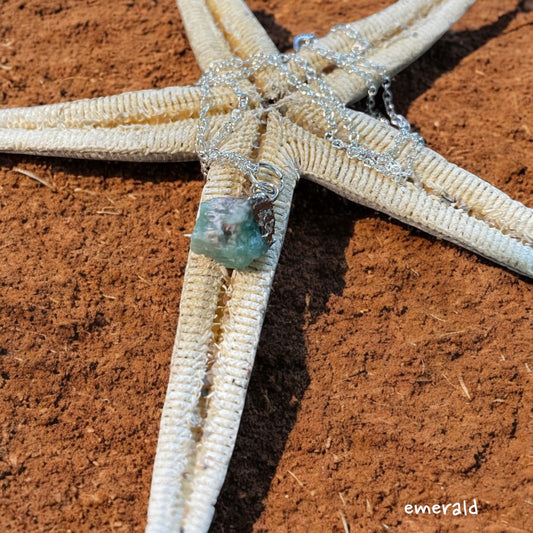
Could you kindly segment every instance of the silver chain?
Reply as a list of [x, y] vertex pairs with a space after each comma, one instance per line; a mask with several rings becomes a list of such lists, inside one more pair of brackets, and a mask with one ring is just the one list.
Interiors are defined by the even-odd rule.
[[[295, 53], [279, 54], [257, 54], [245, 60], [234, 58], [218, 62], [203, 74], [199, 81], [201, 100], [196, 141], [196, 149], [204, 175], [213, 164], [224, 162], [231, 165], [243, 174], [248, 176], [256, 191], [270, 191], [271, 201], [276, 198], [283, 184], [281, 172], [272, 165], [257, 163], [242, 155], [221, 149], [222, 144], [236, 129], [250, 103], [251, 91], [259, 101], [261, 97], [253, 85], [249, 84], [250, 95], [243, 88], [246, 81], [272, 66], [290, 89], [306, 96], [321, 109], [327, 126], [324, 138], [336, 148], [344, 151], [348, 157], [360, 160], [365, 165], [401, 183], [409, 180], [416, 181], [412, 165], [424, 143], [421, 136], [412, 131], [407, 119], [395, 111], [391, 89], [391, 81], [381, 66], [371, 61], [366, 55], [370, 49], [370, 44], [349, 27], [343, 25], [333, 28], [331, 32], [343, 32], [352, 42], [351, 51], [340, 54], [322, 46], [313, 34], [305, 34], [296, 38], [294, 43], [295, 51], [303, 47], [312, 50], [332, 64], [348, 73], [360, 76], [368, 89], [367, 108], [371, 116], [388, 122], [397, 128], [392, 147], [384, 152], [378, 152], [361, 145], [352, 112], [335, 95], [323, 76], [304, 59]], [[227, 87], [234, 93], [238, 103], [218, 131], [209, 139], [209, 111], [211, 107], [210, 98], [214, 87]], [[383, 99], [387, 118], [380, 115], [375, 106], [375, 98], [381, 85], [383, 92]], [[256, 178], [262, 170], [274, 174], [280, 185]], [[347, 142], [339, 137], [342, 127], [346, 131]], [[401, 162], [398, 157], [404, 151]]]

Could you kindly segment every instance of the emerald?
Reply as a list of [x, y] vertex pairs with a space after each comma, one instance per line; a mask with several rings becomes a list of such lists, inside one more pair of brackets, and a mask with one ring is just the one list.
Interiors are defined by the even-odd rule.
[[[256, 219], [257, 215], [256, 202], [251, 198], [217, 197], [200, 204], [198, 216], [191, 240], [191, 250], [196, 253], [208, 256], [228, 268], [244, 269], [255, 259], [264, 254], [269, 248], [269, 240], [271, 236], [261, 228]], [[266, 212], [272, 212], [271, 203], [265, 208], [262, 202], [260, 214], [264, 220]]]

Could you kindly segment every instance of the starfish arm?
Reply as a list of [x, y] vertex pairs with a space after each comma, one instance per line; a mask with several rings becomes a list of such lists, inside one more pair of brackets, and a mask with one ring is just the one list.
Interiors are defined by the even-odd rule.
[[95, 127], [108, 128], [119, 126], [142, 124], [158, 124], [196, 117], [198, 117], [201, 97], [200, 88], [195, 86], [174, 86], [166, 88], [127, 92], [117, 95], [23, 108], [9, 108], [0, 110], [0, 128], [38, 129], [43, 128], [68, 128], [87, 129]]
[[264, 29], [255, 17], [249, 7], [242, 0], [207, 0], [207, 4], [217, 25], [222, 31], [235, 55], [242, 58], [247, 58], [256, 54], [274, 54], [279, 53], [277, 48]]
[[[163, 411], [152, 482], [147, 529], [148, 533], [178, 531], [207, 531], [214, 511], [214, 506], [225, 476], [235, 442], [271, 285], [286, 228], [293, 190], [298, 176], [294, 163], [279, 151], [281, 134], [280, 121], [271, 120], [259, 148], [259, 160], [274, 163], [285, 173], [284, 186], [274, 206], [276, 225], [275, 242], [266, 254], [257, 260], [246, 270], [230, 272], [210, 259], [191, 253], [186, 271], [180, 311], [180, 318], [172, 360], [168, 390]], [[217, 196], [241, 194], [247, 180], [225, 165], [218, 165], [210, 169], [202, 200]], [[241, 136], [228, 142], [227, 148], [243, 154], [258, 136], [260, 121], [247, 121]]]
[[[204, 71], [218, 62], [235, 58], [247, 59], [257, 55], [273, 55], [279, 53], [278, 49], [245, 3], [241, 0], [203, 0], [199, 2], [193, 2], [185, 0], [177, 0], [181, 13], [195, 55], [200, 66]], [[278, 83], [279, 75], [274, 67], [270, 67], [255, 74], [255, 83], [270, 98], [275, 99], [279, 91]], [[197, 29], [199, 25], [206, 27], [206, 32], [199, 35]], [[253, 93], [252, 100], [257, 95]]]
[[199, 406], [214, 340], [213, 327], [220, 295], [227, 282], [228, 275], [220, 266], [204, 257], [191, 255], [186, 268], [180, 306], [180, 317], [172, 356], [169, 380], [161, 421], [151, 486], [146, 533], [175, 531], [177, 524], [181, 523], [195, 460], [197, 442], [201, 433], [203, 409]]
[[[345, 152], [336, 149], [326, 141], [303, 131], [298, 126], [290, 125], [296, 131], [286, 139], [294, 143], [293, 150], [300, 163], [300, 171], [311, 179], [349, 199], [386, 213], [406, 223], [441, 238], [448, 240], [528, 277], [533, 277], [533, 211], [484, 181], [451, 163], [430, 149], [424, 148], [419, 152], [413, 169], [416, 177], [414, 182], [400, 183], [366, 166], [360, 160], [348, 158]], [[354, 112], [354, 118], [361, 136], [361, 143], [367, 147], [382, 153], [392, 146], [396, 130], [366, 115]]]
[[139, 125], [124, 127], [80, 129], [72, 128], [16, 129], [0, 129], [0, 151], [4, 152], [45, 156], [104, 160], [148, 162], [183, 161], [197, 159], [194, 151], [196, 135], [196, 119], [188, 119], [171, 124], [155, 125]]
[[[198, 63], [203, 71], [215, 62], [229, 59], [234, 56], [246, 58], [259, 53], [269, 54], [278, 53], [277, 48], [246, 4], [240, 0], [209, 0], [205, 1], [177, 0], [178, 5], [187, 33], [188, 38]], [[201, 27], [202, 31], [197, 30]]]
[[207, 70], [211, 64], [228, 59], [231, 59], [233, 55], [230, 46], [221, 30], [218, 26], [209, 8], [204, 0], [177, 0], [177, 4], [184, 24], [188, 39], [198, 64], [203, 72]]
[[[459, 19], [476, 0], [445, 0], [429, 2], [425, 0], [401, 0], [380, 12], [359, 21], [346, 25], [369, 44], [369, 52], [364, 56], [382, 69], [383, 74], [375, 71], [370, 74], [378, 86], [384, 73], [390, 77], [404, 69], [426, 51]], [[327, 74], [328, 84], [340, 99], [346, 103], [363, 98], [368, 91], [368, 82], [359, 75], [349, 73], [338, 68]], [[355, 44], [344, 32], [332, 32], [317, 41], [318, 45], [339, 54], [349, 52]], [[304, 47], [298, 52], [309, 61], [315, 69], [322, 70], [330, 66], [325, 59], [315, 52]]]
[[[24, 108], [0, 109], [0, 151], [13, 153], [93, 159], [136, 161], [179, 161], [196, 159], [195, 148], [197, 119], [199, 114], [201, 97], [199, 87], [187, 86], [124, 93], [112, 96]], [[224, 114], [238, 106], [234, 91], [224, 87], [213, 87], [209, 113], [214, 116], [213, 125], [221, 124], [225, 121]]]

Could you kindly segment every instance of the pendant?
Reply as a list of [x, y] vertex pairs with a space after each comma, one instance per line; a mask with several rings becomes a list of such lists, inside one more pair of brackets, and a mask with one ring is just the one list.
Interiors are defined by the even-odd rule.
[[[275, 221], [273, 207], [273, 203], [277, 198], [283, 186], [283, 174], [278, 167], [264, 162], [258, 162], [254, 170], [249, 172], [248, 177], [252, 185], [250, 197], [232, 197], [228, 196], [216, 197], [201, 203], [196, 223], [191, 238], [191, 250], [195, 253], [204, 255], [231, 269], [245, 269], [256, 259], [266, 253], [274, 241]], [[262, 171], [276, 178], [277, 184], [271, 181], [261, 180], [255, 175]]]
[[196, 253], [204, 255], [213, 259], [227, 268], [238, 269], [244, 269], [255, 259], [266, 253], [272, 243], [275, 223], [272, 202], [267, 196], [260, 194], [254, 194], [249, 197], [216, 197], [200, 204], [199, 213], [191, 239], [191, 250]]

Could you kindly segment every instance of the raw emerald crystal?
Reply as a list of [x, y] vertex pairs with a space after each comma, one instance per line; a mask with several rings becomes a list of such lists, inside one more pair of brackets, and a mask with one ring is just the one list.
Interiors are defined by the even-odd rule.
[[252, 261], [265, 253], [269, 248], [269, 244], [263, 236], [263, 229], [259, 227], [254, 214], [254, 203], [251, 198], [217, 197], [200, 204], [198, 216], [191, 240], [191, 250], [196, 253], [206, 255], [228, 268], [241, 269], [246, 268]]

